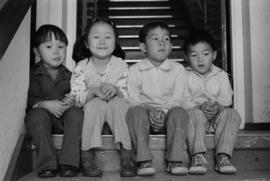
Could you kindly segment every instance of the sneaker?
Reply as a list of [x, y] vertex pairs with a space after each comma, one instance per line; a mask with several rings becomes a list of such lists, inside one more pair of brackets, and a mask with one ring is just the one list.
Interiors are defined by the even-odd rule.
[[186, 175], [188, 173], [188, 169], [184, 166], [182, 162], [174, 161], [170, 161], [168, 164], [167, 169], [166, 171], [171, 174], [174, 175]]
[[123, 177], [132, 177], [136, 176], [136, 172], [134, 163], [131, 158], [124, 158], [126, 159], [122, 159], [121, 162], [121, 167], [120, 176]]
[[150, 176], [154, 175], [156, 171], [155, 170], [152, 166], [152, 165], [151, 161], [142, 161], [144, 162], [139, 162], [138, 165], [137, 175], [142, 176]]
[[189, 173], [192, 174], [202, 175], [206, 173], [207, 169], [206, 167], [207, 161], [204, 157], [203, 154], [196, 154], [192, 156], [192, 158], [191, 165], [189, 169]]
[[231, 164], [229, 156], [225, 154], [219, 154], [216, 159], [216, 161], [215, 170], [220, 173], [225, 174], [235, 174], [237, 171], [237, 169]]

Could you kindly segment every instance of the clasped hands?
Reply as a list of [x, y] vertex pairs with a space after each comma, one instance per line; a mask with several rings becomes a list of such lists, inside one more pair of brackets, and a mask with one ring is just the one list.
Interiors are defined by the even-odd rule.
[[39, 106], [38, 107], [46, 109], [57, 118], [60, 118], [67, 109], [73, 106], [75, 102], [75, 98], [74, 95], [68, 94], [66, 94], [63, 100], [48, 100], [40, 102]]
[[153, 131], [156, 132], [157, 132], [163, 127], [164, 127], [166, 115], [165, 112], [156, 108], [152, 108], [148, 109], [148, 114], [150, 122], [151, 127], [153, 127]]
[[216, 101], [214, 101], [209, 99], [209, 100], [205, 102], [200, 105], [200, 108], [203, 112], [206, 117], [209, 121], [213, 120], [215, 117], [219, 112], [221, 105]]
[[105, 101], [110, 101], [113, 97], [117, 95], [118, 92], [118, 88], [115, 86], [109, 83], [105, 83], [103, 84], [99, 87], [96, 88], [95, 95], [101, 99]]

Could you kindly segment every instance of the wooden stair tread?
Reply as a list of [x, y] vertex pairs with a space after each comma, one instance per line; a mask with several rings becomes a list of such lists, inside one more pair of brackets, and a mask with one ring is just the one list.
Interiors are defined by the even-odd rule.
[[[248, 131], [240, 130], [238, 136], [238, 138], [235, 145], [235, 149], [256, 149], [260, 148], [265, 149], [269, 149], [270, 147], [270, 132], [268, 131]], [[159, 149], [163, 150], [167, 148], [165, 144], [166, 140], [166, 136], [164, 135], [150, 135], [150, 148], [153, 149]], [[103, 142], [103, 146], [104, 147], [99, 150], [116, 150], [113, 139], [114, 139], [114, 135], [104, 135], [102, 136]], [[62, 143], [63, 139], [63, 135], [56, 135], [58, 134], [52, 135], [52, 136], [54, 143], [54, 145], [57, 150], [60, 150], [61, 148]], [[212, 134], [208, 134], [205, 138], [205, 143], [208, 149], [213, 149], [215, 148], [214, 143], [214, 135]]]

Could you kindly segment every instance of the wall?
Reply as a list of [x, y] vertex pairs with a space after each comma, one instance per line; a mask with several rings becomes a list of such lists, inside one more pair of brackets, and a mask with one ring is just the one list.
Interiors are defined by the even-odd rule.
[[30, 10], [26, 15], [23, 21], [12, 40], [6, 52], [0, 62], [0, 125], [1, 129], [0, 134], [0, 180], [3, 180], [6, 171], [12, 154], [14, 150], [16, 144], [20, 133], [24, 131], [24, 125], [23, 121], [25, 113], [27, 94], [29, 74], [30, 31]]
[[252, 88], [253, 96], [253, 122], [270, 122], [270, 30], [269, 32], [270, 26], [270, 0], [249, 0], [250, 22], [251, 59]]

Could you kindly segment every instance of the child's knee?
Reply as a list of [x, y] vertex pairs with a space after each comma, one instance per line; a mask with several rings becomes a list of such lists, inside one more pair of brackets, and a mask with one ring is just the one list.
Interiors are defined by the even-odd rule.
[[236, 109], [231, 108], [227, 108], [222, 111], [224, 115], [225, 114], [227, 117], [228, 115], [228, 119], [232, 121], [235, 125], [239, 126], [241, 123], [241, 119], [240, 115]]
[[186, 127], [187, 127], [189, 119], [189, 114], [188, 116], [187, 110], [186, 112], [183, 108], [179, 107], [175, 107], [171, 109], [170, 109], [168, 113], [168, 124], [173, 124], [177, 126]]
[[49, 112], [44, 109], [38, 108], [34, 108], [36, 109], [33, 109], [27, 114], [26, 119], [26, 125], [28, 129], [28, 130], [32, 131], [35, 130], [35, 132], [41, 132], [43, 128], [44, 129], [50, 129], [51, 122], [51, 118], [49, 114]]

